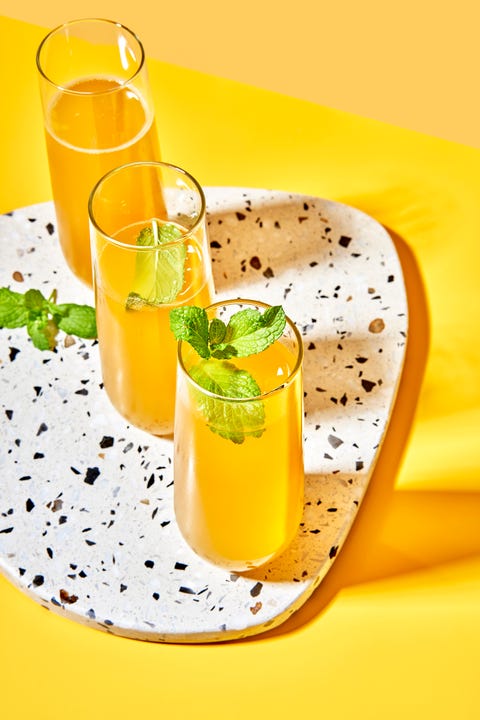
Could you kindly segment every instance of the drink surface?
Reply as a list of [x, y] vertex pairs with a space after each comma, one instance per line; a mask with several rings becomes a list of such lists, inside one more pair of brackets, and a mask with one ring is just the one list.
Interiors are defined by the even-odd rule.
[[[127, 309], [126, 301], [134, 282], [136, 253], [134, 246], [140, 230], [151, 224], [153, 219], [124, 228], [114, 236], [116, 240], [132, 246], [131, 250], [123, 249], [104, 240], [100, 235], [97, 239], [96, 276], [95, 284], [97, 325], [99, 338], [103, 380], [109, 398], [118, 411], [133, 424], [153, 434], [163, 435], [172, 433], [174, 416], [177, 344], [169, 328], [169, 314], [172, 304], [167, 304], [156, 307], [145, 306], [140, 309]], [[189, 303], [204, 306], [210, 304], [212, 292], [210, 274], [204, 263], [202, 251], [203, 239], [203, 229], [199, 229], [196, 236], [189, 237], [185, 265], [185, 278], [183, 287], [173, 305]]]
[[152, 114], [148, 113], [144, 102], [134, 89], [123, 86], [112, 78], [86, 78], [71, 85], [69, 90], [57, 94], [48, 110], [46, 124], [46, 140], [52, 186], [60, 240], [65, 258], [72, 271], [88, 285], [92, 282], [89, 232], [87, 207], [90, 193], [97, 181], [108, 171], [123, 164], [139, 160], [160, 160], [157, 136]]
[[[287, 386], [264, 399], [265, 423], [261, 437], [246, 437], [243, 443], [236, 444], [211, 430], [195, 399], [196, 389], [183, 378], [179, 383], [175, 425], [175, 512], [180, 529], [186, 540], [197, 553], [210, 561], [233, 571], [244, 571], [267, 562], [288, 546], [297, 531], [303, 508], [302, 401], [302, 379], [300, 371]], [[235, 365], [248, 370], [256, 379], [262, 391], [266, 392], [284, 383], [293, 369], [296, 357], [280, 342], [276, 342], [261, 354], [235, 360]], [[194, 363], [193, 356], [188, 351], [184, 361]]]

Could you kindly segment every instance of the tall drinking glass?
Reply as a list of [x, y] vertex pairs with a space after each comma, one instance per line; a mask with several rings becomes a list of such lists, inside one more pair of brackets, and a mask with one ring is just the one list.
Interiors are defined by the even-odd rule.
[[92, 283], [87, 205], [90, 192], [95, 183], [110, 169], [137, 160], [161, 160], [154, 120], [154, 110], [148, 82], [144, 50], [140, 41], [130, 30], [116, 22], [100, 19], [83, 19], [69, 22], [53, 30], [44, 39], [36, 52], [50, 172], [60, 243], [68, 265], [75, 275], [88, 284]]
[[193, 177], [180, 168], [165, 163], [143, 162], [125, 165], [106, 174], [93, 189], [89, 203], [89, 210], [98, 336], [104, 385], [111, 401], [118, 411], [133, 424], [153, 434], [162, 435], [173, 433], [176, 369], [176, 342], [169, 328], [169, 310], [173, 307], [186, 304], [205, 306], [211, 302], [213, 285], [205, 218], [205, 198], [201, 187]]
[[[304, 481], [302, 429], [303, 425], [302, 340], [294, 324], [288, 319], [282, 336], [263, 352], [243, 358], [201, 360], [193, 348], [183, 341], [179, 343], [174, 444], [174, 499], [176, 518], [184, 538], [198, 554], [213, 563], [233, 571], [242, 572], [266, 563], [284, 550], [296, 534], [302, 514]], [[262, 393], [254, 398], [225, 397], [205, 389], [192, 377], [202, 375], [219, 378], [233, 371], [232, 364], [239, 370], [247, 370], [257, 383]], [[268, 306], [247, 299], [216, 303], [207, 309], [208, 319], [219, 318], [226, 323], [232, 314], [244, 308], [254, 308], [263, 312]]]

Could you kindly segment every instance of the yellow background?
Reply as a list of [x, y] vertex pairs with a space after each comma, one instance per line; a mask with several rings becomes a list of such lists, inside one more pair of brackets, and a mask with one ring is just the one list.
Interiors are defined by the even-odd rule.
[[480, 105], [477, 88], [479, 58], [478, 35], [480, 8], [476, 0], [404, 0], [394, 3], [383, 0], [336, 0], [332, 2], [305, 0], [290, 3], [279, 0], [182, 0], [178, 2], [156, 2], [152, 0], [58, 0], [0, 0], [0, 14], [50, 27], [76, 17], [101, 16], [118, 20], [131, 27], [142, 37], [149, 56], [165, 62], [235, 80], [443, 138], [480, 147]]
[[[68, 16], [105, 15], [124, 21], [145, 38], [164, 159], [186, 166], [204, 185], [260, 186], [309, 193], [349, 203], [364, 210], [388, 227], [401, 257], [408, 291], [411, 322], [407, 360], [393, 419], [370, 488], [353, 529], [334, 566], [312, 599], [281, 628], [248, 641], [210, 646], [152, 645], [109, 636], [60, 618], [38, 606], [0, 577], [0, 716], [7, 718], [57, 719], [154, 717], [211, 719], [280, 717], [477, 719], [480, 715], [480, 468], [478, 442], [480, 415], [479, 269], [480, 265], [480, 151], [465, 109], [474, 106], [470, 63], [472, 22], [459, 1], [448, 16], [431, 3], [375, 14], [371, 5], [329, 8], [297, 3], [288, 15], [269, 3], [244, 3], [235, 12], [226, 2], [214, 16], [212, 3], [180, 3], [174, 10], [158, 6], [147, 13], [140, 4], [85, 3], [70, 3]], [[37, 25], [0, 17], [0, 144], [1, 158], [0, 211], [51, 199], [34, 62], [35, 50], [47, 27], [65, 18], [65, 8], [31, 8], [18, 1], [9, 11]], [[338, 103], [324, 93], [341, 87], [349, 90]], [[308, 83], [318, 94], [313, 103], [301, 98]], [[361, 80], [370, 99], [364, 107], [359, 105]], [[429, 82], [415, 84], [424, 71], [428, 58]], [[287, 64], [293, 85], [273, 88], [273, 82], [288, 81]], [[397, 114], [399, 96], [411, 115]], [[444, 118], [429, 112], [441, 100]], [[419, 30], [423, 29], [422, 56], [419, 52]], [[370, 74], [362, 63], [373, 57]], [[451, 55], [448, 74], [444, 54]], [[303, 68], [307, 83], [296, 73]]]

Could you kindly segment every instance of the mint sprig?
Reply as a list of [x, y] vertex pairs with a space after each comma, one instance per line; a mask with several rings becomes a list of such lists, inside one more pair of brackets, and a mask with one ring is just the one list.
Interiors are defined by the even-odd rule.
[[7, 287], [1, 287], [0, 292], [0, 328], [19, 328], [25, 326], [34, 346], [41, 350], [53, 350], [56, 345], [56, 337], [60, 329], [68, 334], [88, 339], [97, 337], [95, 309], [90, 306], [70, 303], [66, 304], [57, 304], [57, 292], [53, 291], [47, 300], [39, 289], [30, 289], [23, 294], [11, 290]]
[[183, 287], [186, 255], [186, 244], [174, 242], [183, 236], [179, 227], [172, 223], [161, 224], [154, 220], [151, 225], [143, 228], [137, 238], [136, 243], [138, 247], [152, 247], [155, 251], [137, 253], [134, 279], [132, 289], [127, 298], [126, 305], [126, 310], [137, 310], [146, 305], [155, 306], [173, 302]]
[[[177, 340], [188, 342], [203, 360], [189, 369], [190, 376], [200, 386], [217, 397], [198, 392], [198, 406], [205, 417], [208, 427], [214, 432], [236, 444], [242, 444], [247, 436], [259, 438], [264, 431], [265, 411], [263, 401], [256, 399], [262, 392], [257, 382], [248, 371], [240, 369], [228, 360], [235, 357], [245, 357], [262, 352], [272, 344], [282, 335], [286, 322], [286, 317], [282, 306], [269, 307], [264, 313], [252, 308], [245, 308], [232, 315], [226, 325], [219, 317], [209, 321], [205, 310], [195, 306], [182, 306], [170, 310], [170, 327]], [[243, 400], [253, 399], [249, 402], [233, 402], [220, 397]]]
[[285, 312], [281, 306], [273, 306], [267, 309], [263, 314], [258, 310], [251, 308], [245, 308], [232, 315], [227, 325], [220, 318], [214, 318], [209, 323], [206, 311], [202, 308], [194, 306], [181, 306], [170, 311], [170, 327], [177, 340], [189, 342], [202, 358], [230, 359], [236, 357], [244, 357], [262, 352], [277, 340], [282, 335], [286, 322]]

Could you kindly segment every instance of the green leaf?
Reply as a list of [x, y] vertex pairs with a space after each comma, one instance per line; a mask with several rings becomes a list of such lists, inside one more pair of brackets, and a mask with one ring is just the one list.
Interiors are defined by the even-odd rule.
[[83, 338], [97, 338], [96, 316], [94, 308], [87, 305], [68, 304], [56, 305], [56, 309], [61, 317], [58, 320], [58, 327], [66, 333]]
[[11, 328], [23, 327], [27, 323], [28, 317], [28, 310], [25, 306], [25, 300], [23, 294], [12, 291], [5, 286], [0, 289], [0, 327]]
[[[239, 402], [212, 397], [197, 390], [196, 395], [199, 409], [205, 417], [209, 429], [224, 438], [230, 440], [236, 444], [242, 444], [247, 437], [259, 437], [264, 433], [265, 414], [263, 402], [259, 400]], [[189, 370], [189, 374], [196, 383], [208, 391], [226, 398], [232, 398], [243, 399], [254, 398], [261, 394], [261, 390], [252, 375], [245, 370], [237, 368], [234, 364], [224, 361], [211, 360], [200, 363]]]
[[221, 319], [217, 318], [213, 318], [210, 324], [208, 336], [209, 344], [214, 345], [222, 342], [225, 336], [226, 332], [226, 325]]
[[154, 220], [151, 226], [144, 227], [137, 238], [137, 246], [157, 248], [151, 252], [139, 251], [136, 258], [135, 275], [132, 288], [126, 302], [126, 309], [131, 310], [138, 310], [144, 305], [156, 306], [174, 301], [184, 285], [184, 271], [186, 256], [186, 248], [185, 243], [174, 243], [183, 236], [181, 230], [172, 223], [160, 224]]
[[210, 351], [208, 345], [208, 319], [206, 311], [202, 308], [195, 306], [180, 306], [171, 310], [169, 314], [170, 327], [176, 339], [188, 342], [202, 358], [207, 359], [210, 357]]
[[27, 331], [35, 347], [42, 351], [47, 350], [51, 350], [55, 347], [56, 343], [55, 337], [57, 333], [57, 326], [45, 316], [43, 317], [39, 317], [29, 321], [27, 324]]
[[25, 305], [31, 313], [31, 316], [36, 313], [40, 313], [44, 310], [48, 310], [48, 302], [40, 291], [36, 289], [30, 289], [25, 293], [24, 297]]
[[219, 358], [244, 357], [262, 352], [272, 344], [282, 335], [286, 322], [285, 312], [281, 306], [274, 306], [267, 309], [264, 313], [252, 308], [247, 308], [236, 313], [230, 318], [223, 341], [211, 347], [212, 356]]

